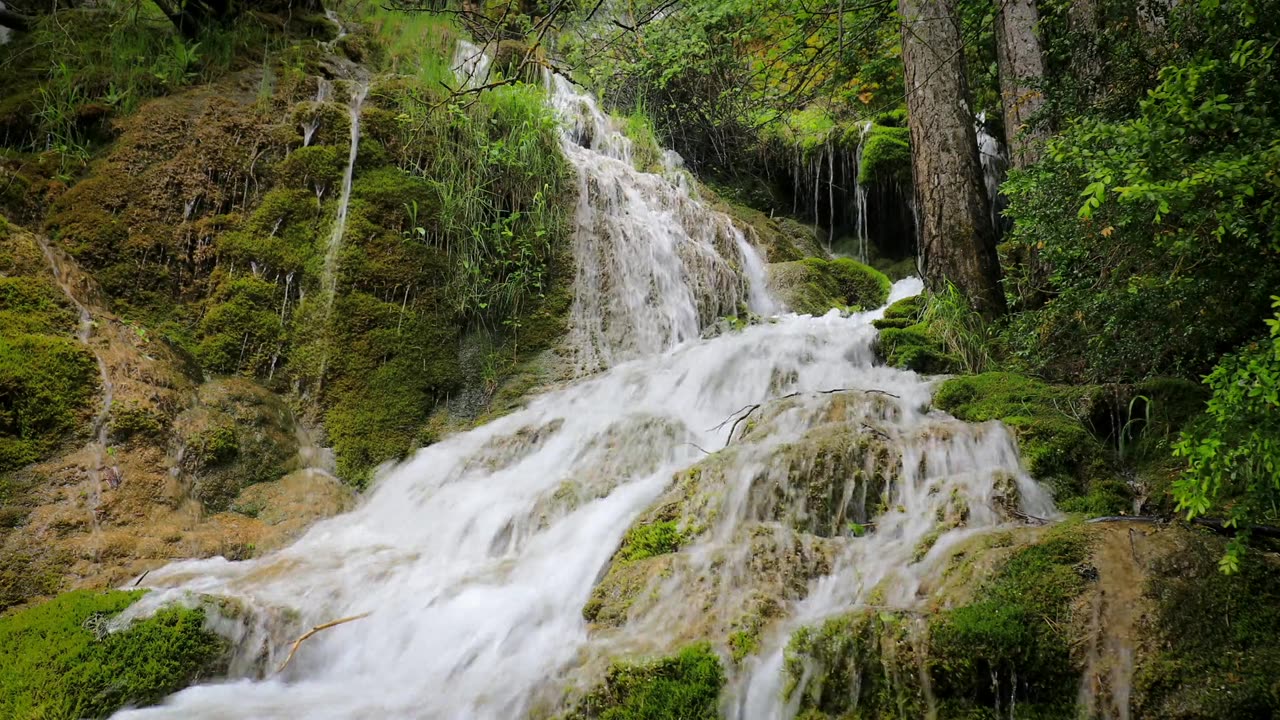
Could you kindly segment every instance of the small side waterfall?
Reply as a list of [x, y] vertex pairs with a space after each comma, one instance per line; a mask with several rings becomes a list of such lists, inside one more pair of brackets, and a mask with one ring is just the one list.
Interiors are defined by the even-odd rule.
[[[12, 38], [12, 30], [6, 27], [0, 26], [0, 45], [8, 43]], [[4, 2], [0, 0], [0, 10], [5, 10], [6, 6]]]
[[321, 122], [321, 115], [319, 111], [319, 106], [328, 101], [332, 92], [332, 81], [322, 76], [317, 78], [317, 93], [315, 98], [316, 110], [311, 116], [302, 123], [302, 127], [304, 139], [303, 146], [308, 148]]
[[855, 234], [858, 244], [860, 261], [866, 263], [869, 257], [867, 203], [868, 189], [862, 182], [863, 157], [865, 148], [866, 138], [872, 127], [872, 123], [868, 121], [862, 125], [858, 144], [856, 149], [852, 175], [854, 179], [855, 215], [856, 219]]
[[975, 125], [979, 155], [985, 189], [990, 203], [992, 222], [998, 233], [1003, 224], [1002, 212], [1003, 204], [999, 189], [1005, 178], [1008, 166], [1008, 162], [1002, 145], [999, 140], [987, 131], [985, 113], [978, 113]]
[[[360, 137], [360, 119], [363, 103], [368, 91], [368, 84], [361, 82], [353, 82], [349, 106], [350, 128], [350, 145], [348, 159], [344, 172], [337, 210], [326, 249], [321, 279], [321, 288], [323, 295], [323, 317], [326, 323], [330, 321], [337, 288], [337, 274], [341, 248], [345, 233]], [[322, 383], [328, 359], [328, 348], [322, 358], [318, 381]]]
[[720, 316], [737, 315], [744, 305], [756, 314], [768, 314], [774, 307], [763, 289], [763, 261], [728, 216], [710, 209], [696, 199], [668, 156], [668, 175], [638, 172], [632, 165], [632, 143], [590, 97], [559, 75], [548, 76], [550, 102], [563, 119], [562, 148], [579, 175], [579, 193], [574, 236], [575, 256], [578, 264], [571, 330], [579, 373], [585, 374], [631, 359], [667, 349], [698, 336], [701, 330]]
[[467, 40], [459, 40], [452, 61], [452, 69], [456, 77], [467, 87], [479, 87], [488, 82], [489, 70], [492, 60], [490, 55], [482, 48]]

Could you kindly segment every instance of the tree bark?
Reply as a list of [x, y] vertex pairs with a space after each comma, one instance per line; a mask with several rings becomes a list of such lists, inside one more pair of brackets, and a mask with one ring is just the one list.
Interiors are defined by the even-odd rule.
[[948, 280], [967, 295], [973, 307], [988, 317], [1003, 313], [1005, 305], [987, 195], [982, 180], [973, 114], [970, 108], [961, 36], [952, 0], [898, 0], [902, 24], [903, 52], [912, 152], [912, 169], [919, 220], [921, 259], [927, 285], [940, 290]]
[[1027, 120], [1044, 105], [1044, 97], [1037, 85], [1044, 75], [1044, 62], [1042, 45], [1037, 32], [1039, 18], [1035, 0], [999, 0], [999, 9], [996, 17], [997, 57], [1005, 125], [1006, 144], [1010, 153], [1010, 164], [1015, 168], [1023, 168], [1039, 159], [1046, 134], [1043, 128], [1031, 128]]

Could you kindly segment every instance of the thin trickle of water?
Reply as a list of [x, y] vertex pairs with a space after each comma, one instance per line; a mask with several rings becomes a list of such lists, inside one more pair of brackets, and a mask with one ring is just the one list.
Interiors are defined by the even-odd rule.
[[979, 155], [985, 189], [990, 203], [993, 227], [1000, 228], [1002, 224], [1000, 213], [1001, 205], [999, 187], [1004, 180], [1008, 164], [1003, 147], [999, 140], [986, 131], [985, 113], [978, 113], [975, 125]]
[[865, 140], [872, 126], [872, 122], [868, 121], [861, 126], [859, 141], [856, 150], [853, 168], [856, 221], [855, 234], [858, 242], [859, 254], [859, 260], [865, 264], [868, 260], [868, 229], [867, 206], [868, 189], [861, 181]]
[[579, 195], [575, 219], [576, 297], [571, 313], [571, 337], [581, 375], [647, 354], [662, 351], [695, 337], [720, 316], [738, 315], [743, 305], [756, 314], [769, 314], [774, 308], [763, 288], [763, 260], [727, 215], [711, 210], [694, 197], [673, 153], [665, 156], [669, 171], [661, 175], [637, 171], [632, 165], [632, 143], [591, 97], [560, 75], [548, 76], [549, 101], [563, 120], [562, 149], [579, 176]]
[[[356, 81], [352, 86], [349, 107], [350, 129], [350, 146], [347, 164], [344, 171], [336, 215], [327, 245], [321, 279], [321, 288], [324, 295], [324, 308], [323, 317], [329, 321], [336, 294], [338, 265], [347, 219], [360, 138], [360, 122], [362, 106], [368, 91], [368, 84]], [[327, 362], [327, 352], [322, 359], [319, 377], [322, 383]]]
[[97, 509], [101, 500], [104, 471], [113, 483], [119, 476], [119, 469], [112, 464], [108, 452], [109, 420], [114, 398], [114, 387], [104, 355], [91, 341], [94, 328], [94, 320], [88, 308], [79, 298], [72, 284], [73, 269], [49, 244], [45, 237], [37, 234], [34, 237], [49, 265], [57, 286], [77, 310], [78, 316], [77, 339], [93, 353], [99, 371], [102, 394], [102, 403], [91, 424], [91, 439], [87, 446], [91, 459], [88, 471], [91, 482], [90, 506], [93, 516], [92, 524], [96, 533], [98, 527]]
[[329, 100], [332, 92], [332, 83], [327, 77], [317, 77], [317, 93], [314, 100], [316, 107], [315, 112], [301, 124], [304, 137], [303, 147], [308, 147], [320, 125], [321, 121], [320, 106]]

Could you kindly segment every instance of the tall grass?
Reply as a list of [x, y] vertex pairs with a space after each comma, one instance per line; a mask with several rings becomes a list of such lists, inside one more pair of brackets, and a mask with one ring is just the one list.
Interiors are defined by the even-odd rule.
[[966, 297], [950, 282], [945, 288], [931, 294], [920, 321], [927, 325], [930, 333], [942, 343], [946, 351], [959, 358], [963, 369], [966, 373], [982, 373], [994, 365], [991, 347], [994, 336], [994, 329], [981, 315], [972, 309]]
[[546, 104], [542, 86], [519, 83], [464, 96], [451, 96], [445, 86], [457, 86], [451, 63], [461, 34], [447, 17], [423, 13], [407, 14], [369, 7], [366, 20], [387, 52], [386, 64], [401, 80], [392, 94], [401, 128], [399, 163], [403, 169], [430, 182], [437, 203], [424, 214], [414, 234], [445, 250], [456, 265], [449, 292], [457, 311], [472, 321], [492, 325], [518, 326], [520, 314], [545, 293], [556, 269], [556, 240], [568, 236], [570, 175], [559, 149], [556, 118]]

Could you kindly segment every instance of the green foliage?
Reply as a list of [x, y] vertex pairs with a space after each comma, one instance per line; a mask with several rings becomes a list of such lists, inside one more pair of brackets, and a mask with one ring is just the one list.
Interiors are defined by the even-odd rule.
[[947, 707], [946, 716], [961, 716], [962, 709], [1016, 706], [1034, 712], [1033, 717], [1075, 718], [1079, 673], [1071, 659], [1071, 638], [1065, 633], [1070, 624], [1071, 603], [1085, 588], [1085, 580], [1075, 567], [1089, 558], [1088, 545], [1079, 525], [1071, 523], [1054, 528], [1044, 540], [1015, 551], [991, 580], [983, 586], [975, 602], [940, 614], [930, 621], [928, 665], [939, 707]]
[[586, 697], [574, 713], [574, 717], [604, 720], [713, 720], [719, 717], [718, 698], [725, 679], [720, 659], [708, 644], [696, 644], [683, 649], [673, 656], [642, 663], [615, 662], [610, 668], [602, 685]]
[[991, 347], [994, 340], [992, 328], [981, 315], [973, 310], [967, 298], [949, 281], [945, 288], [930, 295], [921, 317], [921, 323], [927, 327], [930, 335], [939, 341], [948, 354], [958, 359], [961, 368], [967, 373], [980, 373], [991, 368], [994, 363]]
[[1077, 386], [1054, 386], [1025, 376], [1003, 372], [992, 372], [979, 375], [953, 378], [940, 385], [934, 397], [936, 406], [967, 422], [1002, 421], [1017, 438], [1023, 464], [1032, 476], [1051, 485], [1060, 509], [1104, 515], [1128, 509], [1120, 490], [1114, 482], [1109, 451], [1092, 434], [1088, 425], [1094, 405], [1093, 388]]
[[71, 338], [43, 335], [22, 334], [11, 336], [0, 334], [0, 470], [9, 470], [37, 460], [51, 452], [64, 435], [74, 430], [82, 417], [82, 411], [92, 398], [97, 386], [97, 368], [92, 354], [79, 343]]
[[624, 537], [617, 555], [619, 561], [630, 562], [676, 552], [686, 540], [686, 533], [679, 528], [677, 521], [666, 521], [633, 526]]
[[[1271, 523], [1278, 516], [1277, 505], [1280, 501], [1280, 316], [1275, 318], [1266, 321], [1270, 328], [1270, 338], [1249, 345], [1236, 354], [1225, 357], [1204, 381], [1214, 392], [1208, 403], [1206, 421], [1184, 434], [1174, 450], [1177, 456], [1186, 458], [1188, 465], [1182, 478], [1175, 482], [1173, 490], [1179, 509], [1192, 518], [1212, 512], [1225, 514], [1229, 526], [1241, 527], [1243, 532], [1230, 544], [1221, 564], [1225, 573], [1238, 570], [1249, 523]], [[1276, 297], [1275, 306], [1280, 311], [1280, 297]]]
[[1172, 11], [1169, 32], [1180, 37], [1150, 90], [1120, 118], [1092, 114], [1071, 119], [1061, 134], [1048, 142], [1045, 161], [1014, 175], [1004, 187], [1015, 224], [1008, 250], [1036, 260], [1010, 268], [1015, 308], [1034, 310], [1015, 315], [1006, 336], [1017, 357], [1055, 378], [1127, 382], [1158, 375], [1192, 376], [1209, 370], [1217, 356], [1249, 339], [1280, 279], [1280, 225], [1276, 202], [1280, 164], [1280, 121], [1271, 109], [1278, 101], [1277, 63], [1272, 50], [1280, 35], [1274, 3], [1224, 2], [1181, 4]]
[[105, 622], [138, 599], [143, 591], [97, 593], [77, 590], [42, 604], [0, 618], [0, 715], [17, 720], [69, 720], [105, 717], [125, 705], [149, 705], [199, 679], [220, 671], [226, 661], [226, 642], [204, 629], [204, 611], [170, 607], [119, 632], [105, 633]]
[[862, 160], [858, 181], [866, 186], [875, 183], [897, 183], [907, 187], [911, 182], [911, 159], [909, 130], [904, 127], [890, 127], [879, 125], [872, 125], [864, 140]]

